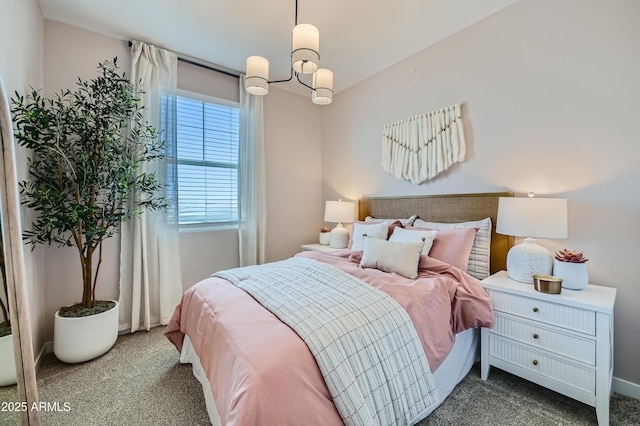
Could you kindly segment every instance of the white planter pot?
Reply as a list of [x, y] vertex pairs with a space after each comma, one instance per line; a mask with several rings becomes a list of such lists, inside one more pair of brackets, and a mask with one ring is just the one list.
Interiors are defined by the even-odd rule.
[[111, 310], [92, 316], [72, 318], [62, 317], [56, 311], [54, 326], [54, 354], [61, 361], [68, 363], [78, 363], [88, 361], [102, 355], [110, 350], [116, 342], [118, 334], [119, 310], [119, 304], [115, 301], [116, 305]]
[[323, 232], [319, 233], [319, 243], [322, 245], [329, 245], [330, 241], [330, 233], [328, 232]]
[[0, 337], [0, 386], [5, 386], [12, 385], [17, 383], [17, 376], [14, 351], [13, 336], [10, 334], [6, 336]]
[[573, 263], [554, 260], [553, 275], [563, 279], [562, 287], [573, 290], [581, 290], [585, 288], [589, 280], [588, 272], [586, 263]]

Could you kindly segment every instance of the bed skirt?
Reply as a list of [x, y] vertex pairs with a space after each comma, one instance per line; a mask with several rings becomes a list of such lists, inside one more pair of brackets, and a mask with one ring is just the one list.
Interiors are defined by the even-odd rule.
[[[451, 393], [454, 388], [468, 373], [476, 361], [478, 355], [480, 330], [476, 329], [468, 329], [457, 334], [453, 348], [439, 367], [433, 374], [434, 380], [441, 399], [439, 403], [431, 410], [425, 413], [424, 419]], [[222, 426], [210, 385], [199, 359], [190, 341], [189, 336], [185, 335], [184, 343], [181, 351], [180, 362], [192, 364], [193, 374], [201, 384], [210, 421], [213, 426]]]

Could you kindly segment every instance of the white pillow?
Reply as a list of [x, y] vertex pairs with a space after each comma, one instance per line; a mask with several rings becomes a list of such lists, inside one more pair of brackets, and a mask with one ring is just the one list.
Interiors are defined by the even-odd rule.
[[352, 237], [351, 250], [364, 250], [364, 240], [365, 236], [373, 237], [378, 239], [387, 240], [389, 229], [389, 225], [385, 222], [379, 222], [367, 224], [359, 222], [355, 222], [353, 226]]
[[490, 275], [490, 250], [492, 223], [490, 217], [481, 220], [456, 223], [448, 223], [428, 222], [419, 218], [414, 222], [414, 226], [436, 229], [477, 228], [476, 234], [469, 258], [467, 269], [467, 273], [480, 280], [484, 279]]
[[360, 266], [364, 268], [373, 268], [388, 272], [394, 272], [407, 278], [412, 279], [416, 279], [418, 275], [417, 271], [424, 242], [409, 242], [405, 243], [395, 242], [391, 242], [380, 239], [368, 237], [365, 240], [363, 253]]
[[366, 216], [365, 218], [365, 222], [379, 222], [384, 221], [390, 224], [396, 221], [398, 221], [404, 226], [413, 226], [414, 221], [417, 219], [417, 215], [413, 215], [406, 219], [397, 218], [399, 219], [387, 219], [377, 218], [370, 216]]
[[421, 254], [428, 255], [432, 247], [434, 239], [435, 239], [438, 231], [432, 230], [427, 231], [419, 230], [409, 230], [399, 227], [395, 227], [392, 234], [387, 241], [394, 242], [424, 242], [424, 246], [422, 250]]

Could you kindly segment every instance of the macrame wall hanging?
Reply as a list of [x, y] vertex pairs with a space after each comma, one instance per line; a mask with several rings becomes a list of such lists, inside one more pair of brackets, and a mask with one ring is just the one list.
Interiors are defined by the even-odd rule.
[[396, 178], [408, 180], [415, 184], [419, 184], [433, 178], [447, 169], [453, 164], [464, 161], [466, 150], [461, 113], [461, 104], [456, 104], [417, 116], [392, 123], [388, 123], [383, 126], [382, 148], [382, 166], [385, 171], [393, 174]]

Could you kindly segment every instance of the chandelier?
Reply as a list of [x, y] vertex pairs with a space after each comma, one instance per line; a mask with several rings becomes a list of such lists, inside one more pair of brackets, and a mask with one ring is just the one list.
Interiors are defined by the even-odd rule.
[[[261, 96], [268, 94], [270, 83], [289, 82], [295, 76], [298, 82], [311, 90], [313, 103], [321, 105], [326, 105], [332, 103], [333, 89], [333, 72], [328, 69], [319, 68], [319, 31], [315, 26], [307, 23], [299, 24], [297, 15], [298, 5], [296, 0], [295, 7], [295, 25], [292, 31], [291, 72], [288, 79], [269, 81], [269, 62], [266, 58], [259, 56], [249, 56], [246, 61], [246, 70], [245, 87], [248, 93]], [[308, 85], [300, 79], [300, 74], [312, 74], [312, 86]]]

